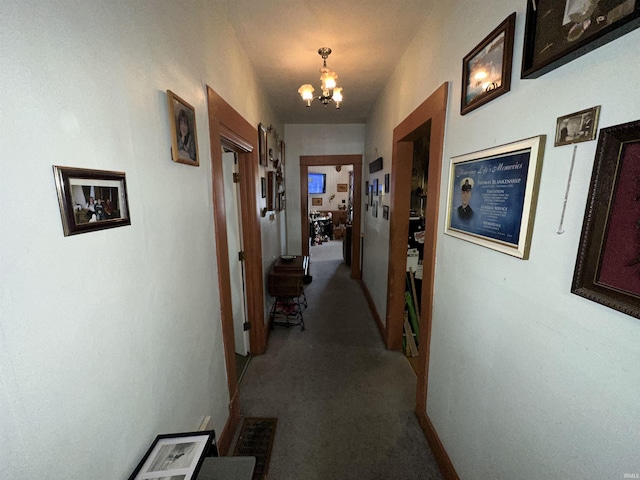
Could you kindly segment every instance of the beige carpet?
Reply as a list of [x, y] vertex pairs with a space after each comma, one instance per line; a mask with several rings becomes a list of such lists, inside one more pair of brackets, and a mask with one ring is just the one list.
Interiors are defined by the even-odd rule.
[[318, 245], [312, 245], [310, 248], [310, 258], [312, 263], [324, 261], [337, 260], [343, 260], [343, 245], [342, 240], [332, 240]]

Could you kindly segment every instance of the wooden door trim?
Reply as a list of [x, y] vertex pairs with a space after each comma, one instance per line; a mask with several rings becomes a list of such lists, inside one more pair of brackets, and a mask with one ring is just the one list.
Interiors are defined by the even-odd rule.
[[245, 284], [247, 303], [247, 319], [253, 324], [250, 333], [250, 347], [252, 355], [264, 353], [266, 346], [266, 331], [264, 323], [264, 294], [260, 218], [260, 208], [257, 191], [259, 173], [257, 152], [258, 136], [257, 129], [250, 124], [211, 88], [207, 85], [207, 95], [210, 142], [212, 195], [216, 248], [223, 343], [230, 402], [229, 406], [230, 418], [224, 430], [219, 437], [219, 448], [222, 453], [227, 451], [240, 418], [239, 394], [236, 372], [235, 352], [226, 220], [222, 167], [222, 142], [238, 147], [238, 160], [240, 176], [243, 180], [240, 184], [240, 194], [242, 206], [241, 221], [243, 233], [243, 244], [247, 257], [245, 264]]
[[388, 349], [400, 349], [402, 344], [406, 255], [409, 221], [407, 210], [410, 179], [410, 165], [413, 158], [413, 142], [417, 134], [424, 131], [427, 125], [430, 129], [429, 165], [427, 185], [428, 198], [425, 216], [426, 224], [434, 227], [425, 232], [423, 268], [422, 303], [420, 321], [420, 331], [416, 399], [416, 412], [426, 416], [426, 409], [431, 331], [432, 326], [434, 285], [439, 204], [444, 144], [444, 137], [448, 92], [448, 84], [444, 83], [425, 101], [394, 129], [392, 158], [391, 187], [389, 262], [385, 340]]
[[302, 255], [309, 255], [309, 238], [308, 205], [308, 170], [309, 166], [353, 165], [354, 179], [353, 206], [352, 245], [351, 272], [351, 278], [357, 279], [361, 278], [360, 254], [361, 246], [360, 238], [361, 232], [361, 194], [362, 172], [362, 155], [358, 154], [352, 154], [348, 155], [332, 155], [310, 156], [300, 156], [300, 195], [302, 247]]

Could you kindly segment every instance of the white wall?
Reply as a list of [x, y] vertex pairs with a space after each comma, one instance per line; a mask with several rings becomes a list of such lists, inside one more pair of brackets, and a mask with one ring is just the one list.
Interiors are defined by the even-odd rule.
[[300, 191], [300, 156], [321, 155], [364, 155], [364, 136], [365, 126], [361, 124], [348, 124], [326, 125], [310, 124], [306, 125], [298, 124], [286, 124], [285, 129], [286, 155], [285, 175], [287, 206], [286, 214], [287, 230], [287, 254], [300, 254], [302, 250], [301, 240]]
[[[326, 183], [326, 193], [322, 194], [314, 194], [308, 195], [308, 204], [310, 209], [319, 211], [336, 210], [342, 205], [347, 206], [348, 200], [349, 192], [337, 192], [337, 184], [344, 184], [348, 185], [349, 181], [349, 172], [353, 170], [353, 165], [346, 165], [338, 172], [335, 166], [317, 166], [309, 168], [309, 172], [322, 173], [326, 175], [325, 179]], [[312, 198], [322, 198], [322, 206], [312, 206]]]
[[[640, 75], [640, 29], [633, 32], [535, 80], [519, 80], [526, 2], [502, 0], [494, 2], [455, 1], [438, 4], [399, 64], [367, 124], [367, 153], [376, 147], [384, 158], [390, 155], [392, 130], [443, 82], [451, 82], [441, 186], [434, 310], [427, 412], [462, 479], [622, 478], [625, 473], [640, 473], [638, 450], [640, 435], [636, 422], [640, 415], [640, 321], [569, 293], [597, 142], [579, 143], [562, 236], [557, 234], [573, 147], [552, 147], [556, 117], [601, 104], [600, 128], [639, 119], [640, 109], [637, 80]], [[450, 157], [541, 134], [547, 135], [530, 260], [522, 261], [443, 234]], [[461, 59], [511, 12], [518, 11], [511, 92], [464, 116], [460, 116]], [[382, 234], [379, 243], [364, 252], [386, 261], [387, 241]], [[371, 285], [365, 269], [365, 281], [375, 297], [385, 295], [386, 285]], [[365, 223], [365, 238], [371, 238], [376, 228]]]
[[[229, 25], [204, 2], [134, 2], [6, 1], [0, 19], [0, 89], [3, 93], [0, 139], [2, 170], [0, 177], [0, 422], [0, 477], [8, 479], [105, 479], [126, 478], [157, 434], [196, 429], [204, 415], [211, 415], [213, 427], [220, 433], [227, 419], [229, 398], [223, 352], [213, 225], [210, 160], [205, 85], [209, 84], [252, 124], [273, 122], [256, 78]], [[51, 165], [126, 171], [132, 225], [64, 238]], [[170, 89], [195, 107], [201, 165], [197, 168], [171, 162], [166, 90]]]

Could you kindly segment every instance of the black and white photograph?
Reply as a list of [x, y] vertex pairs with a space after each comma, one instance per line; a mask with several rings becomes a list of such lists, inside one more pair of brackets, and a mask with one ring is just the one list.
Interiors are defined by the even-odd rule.
[[555, 141], [554, 146], [561, 146], [581, 142], [595, 140], [597, 134], [597, 130], [600, 112], [600, 106], [597, 106], [557, 118]]
[[214, 439], [214, 431], [204, 431], [187, 433], [158, 435], [145, 455], [128, 480], [194, 480], [207, 453], [207, 449], [212, 443]]

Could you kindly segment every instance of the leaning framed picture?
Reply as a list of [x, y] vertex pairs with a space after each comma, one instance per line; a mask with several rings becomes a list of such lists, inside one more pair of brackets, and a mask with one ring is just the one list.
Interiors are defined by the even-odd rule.
[[215, 438], [213, 430], [195, 432], [161, 435], [157, 436], [145, 455], [129, 478], [131, 480], [153, 479], [158, 480], [192, 480], [196, 479], [205, 457], [212, 446]]
[[640, 26], [640, 0], [529, 0], [527, 4], [521, 78], [536, 78], [565, 64], [627, 33]]
[[268, 131], [267, 127], [261, 123], [260, 123], [258, 127], [258, 139], [259, 147], [258, 151], [259, 157], [259, 165], [263, 166], [267, 166], [268, 160], [268, 152], [267, 147]]
[[522, 259], [528, 259], [533, 228], [539, 181], [545, 142], [545, 136], [537, 136], [508, 144], [451, 158], [450, 166], [450, 178], [445, 233], [452, 236]]
[[510, 91], [516, 12], [508, 17], [468, 54], [463, 58], [462, 79], [461, 116]]
[[557, 120], [554, 146], [560, 146], [587, 141], [593, 141], [596, 137], [600, 111], [600, 106], [596, 106], [591, 108], [560, 117]]
[[640, 120], [624, 124], [601, 129], [595, 159], [571, 291], [575, 294], [640, 319]]
[[199, 166], [199, 162], [197, 136], [195, 112], [194, 108], [185, 101], [169, 90], [167, 90], [172, 148], [172, 161], [194, 166]]
[[62, 220], [64, 236], [68, 236], [77, 234], [123, 226], [131, 224], [129, 213], [125, 172], [83, 169], [70, 167], [53, 166], [54, 177]]

